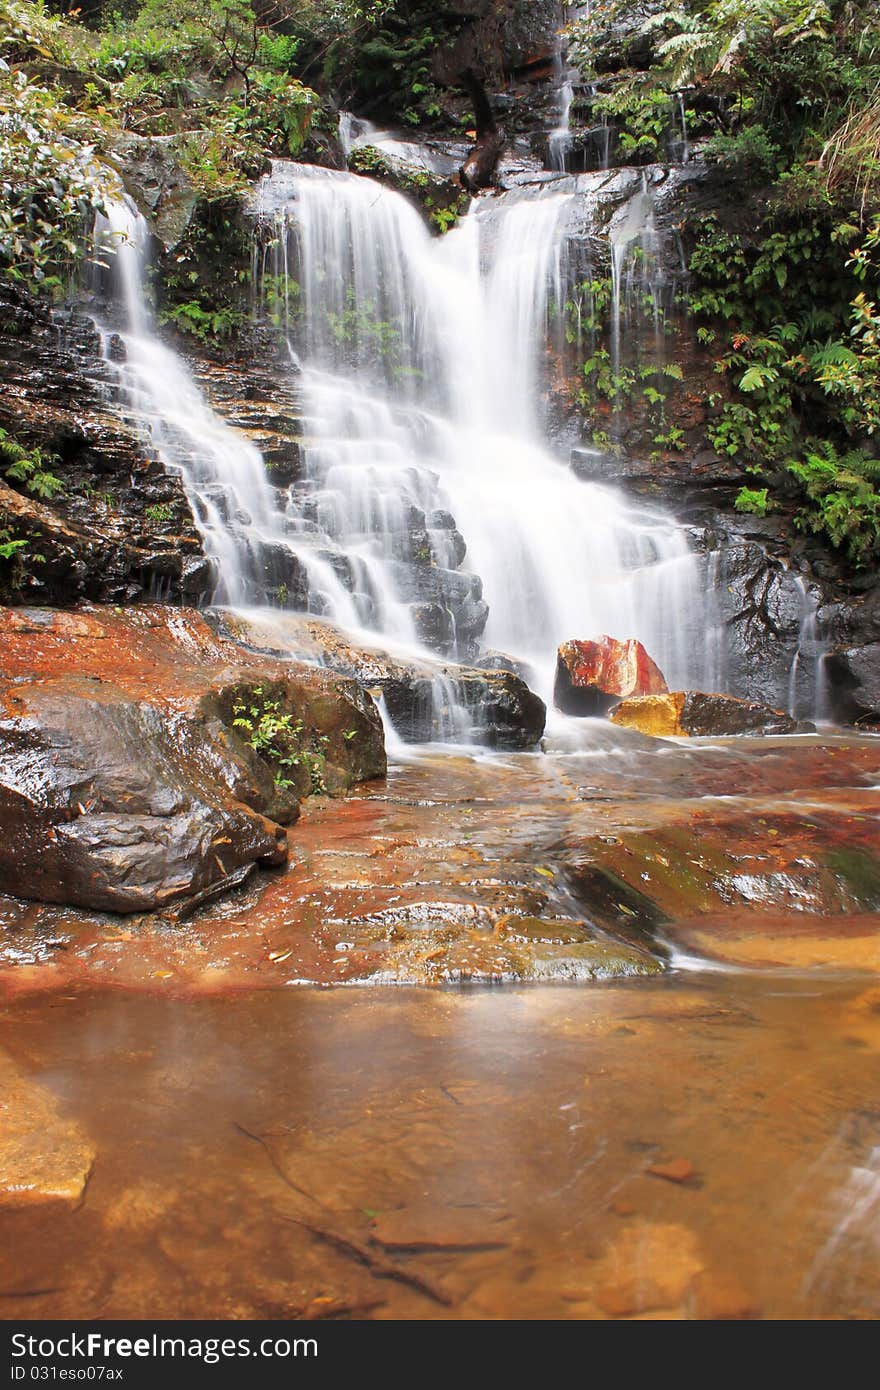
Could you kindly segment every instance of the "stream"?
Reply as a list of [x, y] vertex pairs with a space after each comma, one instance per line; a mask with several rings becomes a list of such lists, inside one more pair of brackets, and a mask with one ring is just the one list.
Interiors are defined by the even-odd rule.
[[[77, 1202], [36, 1202], [1, 1211], [0, 1285], [7, 1317], [736, 1318], [873, 1318], [880, 1312], [880, 1019], [878, 886], [868, 863], [876, 829], [876, 739], [850, 735], [656, 746], [654, 755], [598, 738], [591, 753], [501, 756], [450, 749], [404, 750], [387, 777], [345, 802], [313, 807], [298, 829], [294, 865], [173, 927], [32, 908], [7, 937], [0, 1043], [15, 1084], [52, 1099], [47, 1152], [85, 1145], [92, 1176]], [[579, 848], [642, 856], [634, 876], [666, 911], [652, 938], [664, 972], [592, 984], [383, 989], [381, 978], [440, 983], [456, 959], [489, 969], [504, 947], [504, 912], [528, 899], [547, 927], [547, 961], [577, 961], [575, 916], [601, 914], [603, 897], [561, 870]], [[370, 989], [298, 988], [306, 979], [356, 983], [369, 977]]]
[[[291, 862], [193, 910], [124, 917], [0, 898], [0, 1064], [6, 1091], [42, 1134], [40, 1196], [1, 1205], [0, 1293], [7, 1318], [874, 1318], [880, 1315], [880, 878], [876, 862], [878, 737], [829, 727], [785, 738], [657, 739], [552, 709], [557, 645], [602, 634], [643, 640], [675, 690], [728, 689], [727, 656], [713, 588], [722, 584], [686, 526], [660, 507], [578, 475], [549, 423], [551, 363], [587, 244], [606, 239], [612, 370], [619, 375], [638, 308], [655, 355], [637, 382], [663, 376], [661, 299], [675, 287], [656, 278], [652, 181], [643, 173], [566, 175], [571, 83], [554, 129], [555, 169], [483, 197], [441, 238], [402, 195], [356, 175], [276, 160], [252, 207], [260, 312], [273, 318], [282, 366], [302, 409], [301, 471], [276, 486], [256, 443], [215, 412], [182, 357], [161, 338], [148, 301], [148, 227], [121, 189], [96, 227], [97, 246], [115, 250], [101, 317], [109, 395], [184, 483], [216, 581], [213, 603], [270, 621], [291, 609], [420, 660], [512, 662], [548, 705], [547, 740], [530, 753], [479, 747], [479, 720], [457, 708], [455, 671], [434, 681], [446, 742], [408, 746], [385, 710], [389, 773], [339, 801], [312, 797], [290, 836]], [[821, 635], [807, 584], [791, 578], [797, 611], [774, 701], [794, 713], [823, 717]], [[607, 463], [626, 403], [609, 392]], [[414, 148], [367, 128], [367, 137], [396, 156]]]

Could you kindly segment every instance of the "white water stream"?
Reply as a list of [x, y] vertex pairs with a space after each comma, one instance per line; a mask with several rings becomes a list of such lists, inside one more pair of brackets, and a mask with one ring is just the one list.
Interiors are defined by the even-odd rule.
[[[261, 215], [275, 219], [275, 249], [264, 269], [286, 283], [292, 354], [301, 373], [310, 440], [299, 521], [369, 568], [369, 609], [360, 618], [391, 636], [407, 636], [406, 615], [432, 601], [449, 612], [464, 655], [480, 632], [479, 609], [489, 605], [482, 643], [522, 658], [537, 672], [542, 694], [549, 694], [557, 644], [570, 637], [604, 633], [641, 638], [674, 683], [700, 683], [704, 605], [701, 579], [683, 531], [662, 513], [628, 504], [615, 490], [580, 481], [545, 445], [542, 406], [548, 313], [567, 293], [566, 228], [575, 195], [548, 189], [483, 198], [446, 237], [432, 237], [415, 209], [395, 192], [349, 174], [279, 162], [260, 190]], [[405, 555], [413, 517], [424, 517], [431, 564], [421, 566]], [[464, 538], [468, 554], [461, 570], [455, 564], [456, 534]], [[296, 520], [298, 506], [295, 488], [290, 506]]]
[[529, 664], [539, 693], [550, 703], [557, 645], [568, 638], [608, 634], [642, 640], [675, 687], [706, 684], [705, 604], [702, 577], [683, 530], [662, 512], [629, 503], [613, 489], [581, 480], [546, 445], [544, 419], [548, 314], [568, 294], [566, 228], [576, 194], [548, 188], [482, 198], [446, 237], [432, 237], [417, 211], [401, 195], [354, 175], [279, 161], [260, 188], [260, 216], [274, 221], [275, 241], [261, 268], [284, 288], [291, 373], [302, 394], [306, 427], [303, 477], [284, 493], [269, 485], [260, 452], [214, 413], [179, 356], [159, 339], [145, 301], [145, 224], [126, 199], [112, 204], [98, 226], [98, 243], [115, 243], [115, 277], [125, 313], [123, 363], [118, 366], [125, 402], [167, 464], [183, 476], [207, 550], [217, 566], [217, 601], [237, 605], [271, 602], [323, 615], [357, 635], [365, 630], [411, 649], [421, 643], [470, 661], [481, 648], [499, 649]]

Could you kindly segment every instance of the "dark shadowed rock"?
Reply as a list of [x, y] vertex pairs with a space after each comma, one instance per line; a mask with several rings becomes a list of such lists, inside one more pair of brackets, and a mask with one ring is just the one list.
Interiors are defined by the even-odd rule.
[[880, 641], [861, 646], [835, 649], [826, 657], [825, 669], [838, 716], [846, 721], [871, 724], [880, 722]]
[[[180, 477], [171, 476], [144, 445], [136, 430], [116, 413], [109, 402], [107, 368], [100, 355], [100, 338], [91, 319], [77, 312], [54, 311], [8, 281], [0, 285], [0, 426], [26, 447], [38, 447], [63, 488], [49, 502], [36, 499], [22, 484], [11, 486], [0, 478], [0, 530], [28, 544], [12, 562], [0, 560], [0, 597], [19, 602], [66, 604], [85, 598], [102, 602], [129, 603], [157, 591], [187, 602], [201, 598], [209, 573], [190, 563], [202, 557], [201, 543]], [[124, 349], [117, 339], [116, 353]]]
[[[279, 825], [297, 818], [299, 798], [316, 789], [337, 793], [361, 778], [383, 774], [385, 766], [381, 721], [372, 702], [355, 683], [254, 656], [217, 638], [193, 611], [155, 608], [137, 612], [4, 610], [4, 676], [0, 690], [0, 891], [27, 898], [118, 912], [149, 911], [181, 899], [199, 899], [240, 882], [256, 864], [280, 864], [287, 858], [286, 835]], [[242, 708], [257, 720], [268, 710], [295, 730], [297, 757], [284, 767], [254, 749], [235, 720]]]
[[655, 737], [690, 736], [719, 736], [752, 733], [786, 734], [811, 730], [813, 726], [795, 721], [782, 712], [761, 704], [721, 694], [679, 691], [630, 698], [623, 701], [611, 711], [610, 718], [615, 723]]
[[567, 642], [559, 647], [553, 701], [565, 713], [578, 716], [593, 716], [606, 712], [615, 701], [633, 695], [645, 695], [665, 692], [668, 688], [662, 674], [642, 644], [632, 638], [622, 641], [602, 634], [597, 640]]

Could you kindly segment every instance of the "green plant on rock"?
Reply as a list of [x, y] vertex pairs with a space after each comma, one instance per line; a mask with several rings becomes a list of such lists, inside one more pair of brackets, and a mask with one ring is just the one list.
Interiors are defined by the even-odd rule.
[[7, 561], [13, 560], [23, 550], [27, 548], [28, 544], [27, 540], [11, 538], [8, 529], [4, 528], [0, 531], [0, 560]]
[[27, 448], [15, 439], [0, 426], [0, 466], [7, 481], [24, 486], [27, 491], [43, 501], [50, 501], [65, 490], [64, 481], [51, 471], [49, 466], [54, 460], [45, 456], [39, 448]]
[[239, 311], [227, 306], [216, 308], [206, 307], [197, 300], [190, 300], [183, 303], [169, 306], [162, 310], [160, 317], [161, 321], [174, 323], [178, 328], [204, 342], [214, 338], [228, 338], [244, 323], [244, 315]]
[[769, 497], [767, 486], [760, 489], [752, 489], [744, 486], [740, 489], [735, 500], [735, 507], [738, 512], [763, 517], [776, 505]]
[[673, 125], [674, 109], [669, 89], [655, 74], [634, 73], [618, 81], [610, 92], [599, 97], [591, 104], [594, 114], [608, 119], [616, 128], [619, 146], [631, 162], [652, 163], [664, 156], [668, 137]]
[[246, 745], [272, 765], [275, 785], [280, 789], [292, 788], [296, 783], [286, 774], [295, 767], [304, 767], [309, 776], [312, 791], [317, 794], [326, 791], [323, 775], [325, 756], [324, 749], [329, 742], [329, 736], [307, 734], [302, 720], [283, 710], [281, 700], [271, 698], [264, 688], [256, 687], [251, 691], [235, 699], [232, 706], [232, 727], [241, 730]]
[[171, 521], [173, 517], [173, 509], [170, 503], [157, 503], [146, 507], [144, 511], [144, 519], [151, 524], [160, 525], [164, 525]]
[[842, 454], [828, 441], [813, 441], [814, 447], [801, 458], [787, 464], [787, 473], [799, 483], [806, 500], [796, 515], [796, 522], [801, 529], [825, 534], [834, 546], [844, 550], [856, 569], [862, 568], [880, 555], [880, 494], [875, 486], [880, 479], [880, 459], [871, 457], [861, 450], [852, 450]]
[[358, 299], [353, 286], [347, 286], [345, 306], [341, 311], [327, 311], [326, 318], [331, 337], [339, 346], [352, 348], [356, 353], [372, 360], [379, 359], [392, 368], [399, 366], [402, 347], [402, 333], [399, 326], [381, 318], [374, 302]]

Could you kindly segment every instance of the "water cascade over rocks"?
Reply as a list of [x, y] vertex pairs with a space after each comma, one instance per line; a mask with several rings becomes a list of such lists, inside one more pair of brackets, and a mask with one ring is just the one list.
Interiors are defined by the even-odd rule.
[[[305, 423], [300, 476], [285, 489], [270, 487], [259, 451], [211, 410], [180, 357], [157, 338], [144, 296], [146, 225], [126, 198], [111, 203], [97, 230], [99, 243], [114, 243], [113, 273], [125, 313], [122, 340], [108, 331], [105, 344], [127, 408], [141, 422], [164, 461], [184, 479], [216, 578], [215, 602], [235, 606], [274, 605], [318, 615], [363, 641], [381, 639], [395, 651], [474, 664], [489, 650], [522, 665], [535, 689], [551, 703], [556, 647], [571, 637], [604, 633], [642, 641], [675, 689], [707, 685], [704, 582], [684, 530], [659, 510], [629, 503], [611, 487], [581, 480], [548, 448], [543, 417], [549, 319], [566, 301], [576, 271], [567, 236], [575, 212], [582, 223], [584, 194], [570, 178], [480, 198], [447, 236], [433, 237], [416, 209], [398, 193], [353, 174], [278, 161], [258, 189], [257, 280], [285, 334], [292, 378], [302, 397]], [[455, 666], [436, 680], [434, 725], [456, 739], [479, 737], [480, 718], [456, 710]]]
[[258, 216], [272, 227], [261, 266], [266, 285], [282, 295], [293, 370], [300, 371], [308, 423], [304, 479], [291, 488], [288, 525], [351, 568], [350, 584], [361, 623], [391, 638], [419, 641], [471, 661], [479, 644], [504, 651], [529, 666], [544, 697], [551, 691], [556, 647], [572, 634], [604, 632], [639, 638], [675, 684], [700, 684], [704, 601], [700, 574], [683, 530], [662, 513], [628, 504], [613, 489], [580, 481], [545, 444], [542, 405], [549, 314], [566, 300], [573, 271], [567, 252], [567, 229], [578, 196], [571, 181], [480, 198], [457, 227], [440, 239], [431, 236], [416, 210], [400, 195], [354, 175], [278, 161], [261, 185]]

